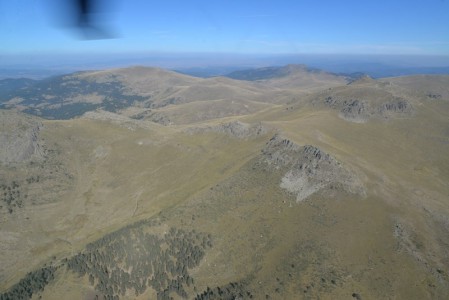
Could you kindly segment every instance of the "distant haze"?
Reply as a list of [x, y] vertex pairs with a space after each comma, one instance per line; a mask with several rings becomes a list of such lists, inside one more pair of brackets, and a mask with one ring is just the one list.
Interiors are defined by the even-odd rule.
[[224, 75], [236, 70], [270, 66], [276, 66], [288, 64], [302, 64], [336, 73], [365, 73], [373, 77], [383, 77], [416, 74], [449, 74], [449, 56], [411, 55], [375, 55], [311, 54], [243, 54], [221, 53], [125, 53], [127, 54], [65, 55], [6, 55], [0, 56], [0, 78], [41, 78], [68, 73], [75, 71], [100, 69], [120, 67], [126, 67], [134, 65], [151, 66], [171, 69], [196, 76], [205, 77]]

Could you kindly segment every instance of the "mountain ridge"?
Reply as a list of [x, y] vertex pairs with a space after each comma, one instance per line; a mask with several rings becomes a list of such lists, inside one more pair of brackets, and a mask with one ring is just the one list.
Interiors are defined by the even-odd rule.
[[[81, 116], [85, 112], [100, 109], [112, 112], [118, 112], [132, 107], [146, 109], [156, 109], [190, 102], [223, 100], [240, 102], [248, 100], [265, 103], [271, 103], [274, 99], [278, 99], [279, 87], [289, 85], [288, 82], [274, 82], [265, 85], [224, 77], [216, 77], [203, 79], [157, 68], [136, 66], [128, 68], [79, 72], [50, 78], [25, 84], [17, 89], [13, 87], [5, 90], [4, 94], [0, 95], [1, 108], [15, 108], [25, 112], [52, 119], [68, 119]], [[306, 89], [310, 86], [316, 89], [318, 80], [320, 88], [325, 86], [328, 80], [331, 86], [335, 85], [335, 77], [314, 79], [314, 75], [322, 73], [309, 73], [304, 66], [289, 65], [284, 68], [289, 73], [288, 78], [300, 73], [301, 78], [283, 79], [288, 81], [298, 89]], [[0, 81], [7, 85], [9, 81]], [[298, 82], [305, 81], [297, 87]]]

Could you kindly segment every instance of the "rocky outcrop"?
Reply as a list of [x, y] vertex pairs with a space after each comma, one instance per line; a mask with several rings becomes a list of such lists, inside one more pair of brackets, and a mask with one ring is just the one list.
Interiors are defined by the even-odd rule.
[[357, 97], [349, 97], [330, 95], [331, 96], [326, 96], [322, 102], [325, 106], [339, 111], [339, 116], [345, 120], [357, 123], [364, 123], [374, 118], [381, 119], [388, 119], [396, 117], [403, 117], [410, 116], [414, 113], [414, 109], [411, 103], [405, 99], [398, 97], [390, 96], [373, 99], [365, 97], [355, 98]]
[[166, 114], [156, 111], [149, 109], [150, 110], [145, 110], [140, 112], [136, 114], [131, 115], [130, 118], [137, 120], [142, 120], [149, 121], [160, 124], [165, 126], [172, 125], [173, 123]]
[[172, 122], [167, 115], [164, 114], [159, 112], [153, 112], [145, 119], [159, 124], [166, 126], [174, 124]]
[[338, 112], [339, 117], [350, 122], [363, 123], [373, 120], [388, 120], [392, 119], [413, 117], [415, 113], [416, 99], [415, 95], [408, 93], [389, 82], [380, 81], [364, 76], [344, 86], [323, 90], [311, 97], [311, 104], [314, 106], [329, 108]]
[[81, 118], [96, 120], [111, 122], [111, 123], [119, 125], [121, 127], [126, 128], [130, 130], [145, 129], [153, 129], [158, 125], [146, 120], [138, 120], [122, 115], [100, 110], [96, 110], [98, 111], [93, 111], [85, 113]]
[[371, 115], [370, 109], [371, 111], [371, 109], [367, 103], [363, 101], [359, 100], [349, 99], [351, 100], [344, 100], [341, 106], [342, 106], [340, 110], [340, 116], [345, 119], [350, 121], [359, 123], [367, 121]]
[[283, 137], [279, 134], [275, 134], [267, 143], [265, 147], [262, 151], [264, 162], [273, 167], [276, 168], [284, 167], [292, 164], [300, 150], [301, 147], [288, 139]]
[[42, 123], [36, 119], [22, 114], [11, 111], [0, 111], [0, 162], [5, 164], [14, 163], [19, 163], [31, 160], [41, 160], [44, 156], [44, 150], [42, 146], [42, 143], [39, 138], [39, 133], [42, 127]]
[[279, 169], [285, 172], [281, 180], [280, 187], [296, 195], [297, 201], [302, 201], [318, 191], [325, 189], [342, 189], [348, 192], [364, 195], [364, 188], [356, 176], [352, 173], [333, 157], [314, 146], [310, 145], [300, 146], [288, 139], [277, 134], [271, 138], [262, 151], [262, 161], [271, 168]]
[[391, 101], [383, 103], [378, 109], [379, 113], [385, 116], [390, 113], [403, 114], [409, 114], [413, 112], [413, 108], [411, 104], [407, 101], [406, 100], [398, 98]]
[[222, 133], [235, 138], [244, 139], [256, 138], [257, 137], [265, 134], [269, 131], [266, 127], [259, 123], [257, 124], [249, 124], [238, 121], [234, 121], [232, 122], [219, 124], [219, 125], [203, 127], [192, 127], [187, 129], [186, 132], [192, 134], [204, 133], [211, 132]]

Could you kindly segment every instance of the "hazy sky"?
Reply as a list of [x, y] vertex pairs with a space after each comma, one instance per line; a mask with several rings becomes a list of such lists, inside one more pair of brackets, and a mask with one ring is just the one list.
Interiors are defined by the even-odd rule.
[[105, 19], [109, 24], [109, 30], [114, 32], [116, 38], [101, 40], [80, 40], [80, 33], [72, 29], [55, 26], [67, 17], [57, 4], [64, 0], [0, 0], [0, 54], [54, 53], [153, 52], [223, 52], [246, 53], [318, 53], [431, 54], [449, 55], [449, 0], [340, 0], [324, 0], [320, 1], [304, 0], [222, 0], [195, 1], [109, 0], [104, 2], [113, 3]]

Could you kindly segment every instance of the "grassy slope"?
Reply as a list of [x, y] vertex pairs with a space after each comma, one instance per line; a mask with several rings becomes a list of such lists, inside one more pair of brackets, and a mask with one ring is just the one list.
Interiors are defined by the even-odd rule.
[[[4, 288], [18, 279], [33, 266], [38, 266], [55, 254], [58, 259], [80, 249], [88, 242], [124, 225], [162, 212], [167, 219], [166, 225], [208, 232], [214, 237], [214, 246], [193, 273], [199, 287], [223, 285], [231, 281], [246, 279], [257, 300], [268, 295], [275, 299], [349, 299], [354, 292], [360, 294], [363, 299], [408, 299], [445, 298], [449, 296], [447, 237], [449, 158], [447, 100], [421, 102], [415, 117], [384, 121], [375, 120], [362, 124], [351, 123], [339, 118], [336, 111], [301, 106], [288, 110], [280, 106], [242, 118], [249, 122], [263, 121], [276, 128], [299, 145], [312, 144], [331, 154], [359, 176], [368, 191], [365, 198], [340, 191], [318, 193], [301, 203], [296, 203], [295, 198], [278, 187], [283, 173], [263, 170], [256, 163], [261, 149], [272, 133], [255, 139], [239, 140], [216, 133], [192, 135], [182, 133], [183, 127], [157, 127], [153, 130], [130, 130], [104, 122], [90, 120], [48, 121], [44, 133], [48, 143], [56, 142], [67, 156], [68, 168], [77, 174], [76, 191], [52, 206], [28, 212], [30, 220], [22, 223], [21, 231], [46, 236], [45, 242], [30, 244], [29, 256], [14, 269], [18, 271], [5, 282]], [[60, 299], [62, 295], [80, 299], [92, 290], [87, 281], [81, 281], [70, 273], [63, 272], [42, 294], [44, 299]], [[406, 234], [394, 235], [397, 223], [404, 227]], [[13, 228], [18, 221], [9, 219], [8, 228]], [[54, 243], [60, 239], [70, 241], [71, 247], [64, 243]]]
[[[247, 162], [262, 145], [261, 141], [242, 142], [209, 134], [201, 137], [177, 137], [176, 141], [184, 147], [198, 147], [198, 153], [179, 157], [178, 150], [164, 148], [164, 155], [180, 158], [170, 163], [176, 176], [165, 174], [162, 167], [157, 176], [162, 185], [146, 182], [160, 193], [141, 193], [141, 199], [158, 199], [140, 204], [142, 214], [149, 215], [168, 207], [175, 207], [166, 211], [169, 220], [167, 224], [211, 232], [217, 242], [195, 274], [199, 285], [204, 287], [225, 284], [230, 281], [248, 278], [257, 299], [266, 295], [276, 298], [294, 298], [298, 295], [311, 298], [346, 298], [355, 292], [367, 298], [383, 298], [395, 295], [401, 298], [426, 298], [447, 296], [447, 281], [440, 281], [433, 273], [436, 268], [444, 268], [446, 255], [439, 237], [432, 233], [436, 225], [429, 222], [421, 209], [447, 214], [445, 179], [428, 175], [448, 164], [445, 154], [447, 147], [428, 142], [427, 131], [437, 132], [439, 125], [421, 128], [408, 135], [406, 130], [417, 120], [399, 120], [392, 122], [372, 122], [368, 124], [351, 124], [339, 118], [332, 112], [315, 112], [299, 111], [280, 117], [274, 114], [272, 124], [300, 144], [313, 144], [332, 154], [360, 174], [368, 188], [368, 197], [364, 199], [343, 193], [334, 195], [330, 200], [328, 195], [317, 195], [303, 203], [297, 204], [278, 187], [279, 174], [266, 174], [252, 168], [252, 161]], [[151, 169], [151, 160], [140, 160], [139, 150], [120, 141], [119, 153], [128, 152], [134, 159], [113, 158], [114, 166], [103, 166], [117, 181], [130, 175], [119, 176], [120, 170], [134, 169], [133, 178], [127, 185], [133, 192], [142, 187], [145, 176], [134, 174], [139, 165], [144, 164]], [[424, 256], [427, 267], [404, 248], [394, 236], [394, 226], [398, 220], [414, 227], [415, 243], [424, 245], [423, 253], [436, 254], [437, 258]], [[112, 223], [123, 224], [130, 217], [120, 219], [118, 211], [129, 210], [129, 204], [120, 209], [110, 208], [118, 214]], [[100, 203], [102, 198], [98, 192], [91, 197]], [[421, 118], [425, 119], [430, 112], [424, 110]], [[229, 176], [229, 178], [210, 189], [215, 183]], [[119, 191], [111, 190], [108, 194], [117, 196]], [[89, 208], [92, 218], [99, 214]], [[156, 156], [159, 164], [167, 159]], [[98, 173], [97, 178], [106, 178], [104, 173]], [[176, 178], [181, 174], [192, 179]], [[121, 197], [132, 198], [129, 192]], [[207, 145], [201, 152], [201, 145]]]

